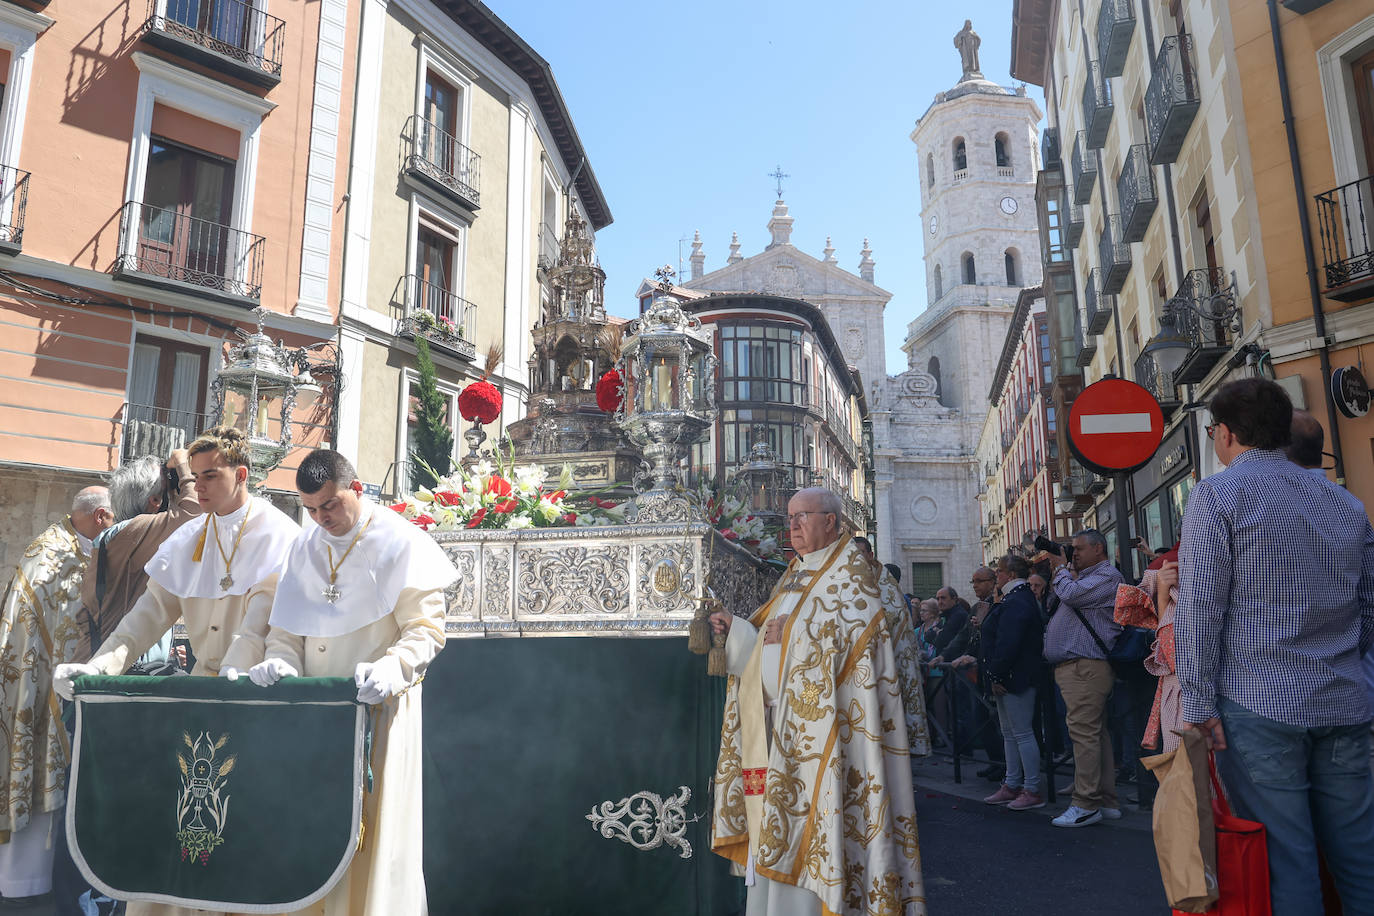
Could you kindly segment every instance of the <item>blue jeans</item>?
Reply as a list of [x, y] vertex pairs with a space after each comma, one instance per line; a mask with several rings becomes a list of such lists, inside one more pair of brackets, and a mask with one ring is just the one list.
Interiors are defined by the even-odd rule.
[[995, 698], [1001, 731], [1004, 738], [1004, 749], [1006, 764], [1006, 775], [1003, 782], [1008, 788], [1024, 790], [1033, 794], [1040, 794], [1040, 750], [1033, 731], [1032, 724], [1035, 707], [1036, 692], [1033, 687], [1017, 693], [1009, 693]]
[[1318, 856], [1319, 848], [1333, 877], [1347, 914], [1374, 914], [1374, 781], [1370, 769], [1370, 732], [1368, 724], [1314, 728], [1292, 727], [1263, 717], [1221, 697], [1217, 702], [1228, 748], [1216, 754], [1217, 765], [1236, 814], [1266, 826], [1273, 916], [1323, 916]]

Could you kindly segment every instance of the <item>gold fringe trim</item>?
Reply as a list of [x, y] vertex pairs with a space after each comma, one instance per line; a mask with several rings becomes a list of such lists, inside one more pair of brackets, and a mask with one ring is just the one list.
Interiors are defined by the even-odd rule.
[[193, 562], [202, 562], [205, 547], [207, 539], [209, 524], [209, 517], [202, 529], [192, 556]]

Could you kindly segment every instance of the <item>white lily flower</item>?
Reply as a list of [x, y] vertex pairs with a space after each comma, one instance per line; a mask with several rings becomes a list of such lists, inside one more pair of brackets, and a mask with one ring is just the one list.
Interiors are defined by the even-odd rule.
[[528, 515], [521, 515], [510, 519], [509, 523], [506, 527], [511, 530], [515, 530], [531, 528], [535, 525], [533, 521]]

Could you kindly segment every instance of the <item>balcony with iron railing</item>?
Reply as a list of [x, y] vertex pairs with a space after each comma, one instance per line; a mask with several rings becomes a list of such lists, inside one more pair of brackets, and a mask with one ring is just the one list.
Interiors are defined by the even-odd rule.
[[1085, 318], [1082, 307], [1075, 310], [1074, 328], [1075, 340], [1077, 348], [1075, 362], [1078, 368], [1087, 368], [1091, 363], [1097, 352], [1097, 344], [1096, 339], [1093, 335], [1086, 333]]
[[1014, 431], [1009, 429], [1005, 429], [1001, 431], [1000, 440], [1004, 454], [1010, 450], [1015, 439]]
[[212, 424], [210, 414], [198, 411], [137, 404], [125, 402], [121, 412], [123, 433], [121, 444], [121, 463], [145, 456], [153, 456], [164, 462], [173, 449], [185, 447]]
[[1152, 76], [1147, 88], [1144, 103], [1151, 165], [1161, 165], [1175, 162], [1200, 105], [1196, 72], [1192, 60], [1192, 37], [1175, 35], [1163, 39]]
[[1166, 421], [1171, 417], [1181, 404], [1177, 392], [1177, 387], [1152, 353], [1143, 351], [1137, 358], [1135, 364], [1135, 381], [1152, 394], [1159, 403]]
[[560, 252], [560, 245], [557, 229], [549, 223], [541, 223], [538, 238], [537, 268], [542, 271], [547, 271], [557, 264]]
[[1374, 296], [1374, 176], [1367, 176], [1316, 196], [1326, 286], [1325, 295], [1338, 301], [1353, 302]]
[[187, 292], [213, 295], [240, 304], [257, 304], [261, 298], [265, 238], [237, 229], [190, 216], [179, 210], [165, 209], [130, 201], [121, 210], [118, 251], [113, 274], [123, 280]]
[[1088, 147], [1085, 130], [1076, 133], [1071, 158], [1071, 172], [1074, 192], [1073, 199], [1077, 204], [1083, 205], [1089, 203], [1098, 175], [1097, 158]]
[[1115, 303], [1114, 297], [1101, 293], [1101, 282], [1102, 270], [1094, 268], [1089, 273], [1084, 292], [1085, 321], [1088, 334], [1099, 335], [1105, 332], [1112, 318]]
[[1121, 219], [1118, 214], [1109, 214], [1099, 240], [1099, 263], [1102, 270], [1100, 288], [1105, 295], [1116, 295], [1122, 291], [1132, 266], [1131, 245], [1124, 240], [1122, 234]]
[[1098, 61], [1089, 61], [1086, 68], [1085, 81], [1082, 96], [1082, 109], [1086, 135], [1085, 142], [1089, 149], [1101, 149], [1104, 145], [1114, 111], [1114, 106], [1110, 84]]
[[1057, 128], [1048, 128], [1041, 134], [1041, 167], [1046, 170], [1056, 170], [1061, 168], [1061, 157], [1059, 139], [1059, 134]]
[[19, 254], [22, 248], [30, 173], [8, 166], [0, 166], [0, 252], [8, 254]]
[[1152, 217], [1158, 205], [1158, 197], [1145, 143], [1131, 146], [1128, 151], [1116, 184], [1122, 227], [1122, 238], [1126, 243], [1143, 241]]
[[284, 20], [267, 14], [250, 0], [149, 0], [148, 18], [142, 26], [143, 39], [153, 46], [210, 69], [267, 88], [280, 84], [285, 40]]
[[430, 189], [436, 190], [472, 212], [480, 208], [479, 182], [481, 157], [433, 122], [419, 115], [412, 115], [406, 121], [402, 132], [403, 156], [402, 171], [406, 177]]
[[1136, 20], [1132, 0], [1102, 0], [1098, 14], [1097, 31], [1098, 51], [1105, 75], [1109, 77], [1120, 77], [1123, 73]]
[[1083, 206], [1073, 202], [1071, 196], [1066, 193], [1064, 208], [1066, 215], [1065, 219], [1064, 238], [1066, 245], [1071, 249], [1076, 249], [1081, 240], [1085, 224], [1085, 211]]
[[476, 306], [439, 285], [425, 281], [421, 276], [410, 274], [402, 279], [402, 310], [396, 326], [396, 336], [409, 337], [423, 336], [432, 343], [463, 359], [472, 360], [476, 357], [475, 336]]
[[1221, 268], [1205, 269], [1188, 271], [1179, 290], [1166, 305], [1166, 311], [1172, 315], [1175, 329], [1188, 339], [1189, 349], [1173, 378], [1175, 385], [1195, 384], [1203, 380], [1231, 348], [1232, 323], [1238, 306], [1234, 278]]

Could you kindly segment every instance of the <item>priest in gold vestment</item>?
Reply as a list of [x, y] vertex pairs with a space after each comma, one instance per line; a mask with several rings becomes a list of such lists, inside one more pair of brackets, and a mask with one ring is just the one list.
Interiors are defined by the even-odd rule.
[[855, 916], [859, 914], [915, 916], [926, 913], [909, 758], [930, 750], [914, 634], [902, 597], [889, 577], [881, 577], [842, 528], [840, 499], [826, 489], [800, 490], [788, 504], [788, 522], [796, 557], [766, 604], [747, 621], [722, 612], [711, 616], [715, 632], [728, 631], [726, 650], [730, 678], [715, 779], [712, 848], [742, 870], [748, 889], [746, 916]]
[[80, 631], [77, 615], [81, 607], [81, 586], [94, 538], [114, 522], [106, 487], [84, 488], [75, 498], [70, 515], [49, 527], [28, 545], [4, 595], [0, 629], [0, 731], [3, 735], [5, 776], [0, 782], [0, 894], [9, 899], [46, 894], [51, 887], [53, 817], [65, 804], [66, 773], [70, 752], [51, 678], [53, 668], [70, 660], [76, 648]]

